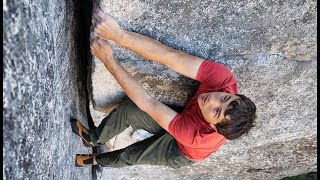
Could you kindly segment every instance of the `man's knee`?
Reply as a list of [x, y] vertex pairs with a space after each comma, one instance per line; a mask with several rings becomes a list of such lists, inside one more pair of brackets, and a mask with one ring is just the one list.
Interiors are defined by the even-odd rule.
[[126, 110], [124, 111], [128, 114], [134, 114], [141, 111], [137, 105], [130, 99], [128, 99], [126, 100], [119, 104], [120, 105], [113, 110]]
[[130, 147], [127, 147], [121, 154], [119, 158], [120, 158], [120, 161], [124, 163], [127, 166], [129, 166], [137, 164], [137, 159], [134, 153], [131, 152]]

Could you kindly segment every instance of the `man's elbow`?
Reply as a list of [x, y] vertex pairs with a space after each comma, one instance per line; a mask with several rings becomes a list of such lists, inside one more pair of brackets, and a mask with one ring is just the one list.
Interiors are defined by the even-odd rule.
[[146, 97], [144, 101], [140, 103], [142, 104], [138, 105], [141, 110], [147, 113], [150, 112], [155, 109], [157, 101], [157, 100], [150, 96]]
[[141, 99], [144, 99], [138, 103], [136, 103], [137, 105], [142, 111], [147, 112], [148, 112], [154, 107], [155, 99], [149, 95], [146, 97]]
[[166, 54], [165, 58], [167, 63], [166, 64], [169, 68], [174, 70], [180, 62], [178, 61], [181, 59], [183, 52], [176, 50], [172, 49], [169, 53]]

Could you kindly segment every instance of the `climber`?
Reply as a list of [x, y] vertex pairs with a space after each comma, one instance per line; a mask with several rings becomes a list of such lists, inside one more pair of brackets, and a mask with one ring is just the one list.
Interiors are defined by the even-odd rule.
[[[256, 115], [256, 106], [249, 98], [238, 93], [238, 85], [235, 77], [226, 66], [209, 60], [205, 60], [171, 48], [149, 37], [125, 30], [110, 16], [97, 9], [94, 13], [94, 32], [96, 36], [91, 43], [91, 53], [102, 62], [106, 68], [115, 78], [129, 98], [112, 111], [101, 123], [97, 128], [88, 130], [76, 119], [71, 119], [72, 130], [81, 137], [85, 145], [94, 147], [103, 145], [108, 141], [131, 125], [134, 130], [143, 129], [155, 135], [120, 150], [97, 154], [76, 154], [76, 165], [81, 167], [91, 165], [99, 165], [107, 167], [122, 167], [141, 164], [160, 165], [175, 168], [191, 165], [207, 158], [229, 140], [233, 140], [247, 133], [253, 126]], [[113, 50], [107, 41], [112, 41], [148, 59], [165, 65], [177, 72], [201, 83], [197, 91], [184, 108], [183, 112], [178, 113], [166, 105], [151, 96], [138, 81], [120, 65], [113, 56]]]

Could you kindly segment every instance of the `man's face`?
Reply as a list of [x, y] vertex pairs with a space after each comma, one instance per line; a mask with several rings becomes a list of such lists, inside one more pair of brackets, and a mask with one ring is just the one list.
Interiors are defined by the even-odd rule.
[[229, 117], [224, 117], [224, 114], [227, 109], [228, 105], [233, 101], [239, 99], [240, 99], [240, 97], [236, 95], [224, 92], [212, 92], [210, 93], [206, 93], [200, 94], [197, 100], [202, 114], [205, 120], [210, 123], [211, 127], [215, 128], [216, 130], [215, 125], [219, 123], [225, 118], [231, 118]]

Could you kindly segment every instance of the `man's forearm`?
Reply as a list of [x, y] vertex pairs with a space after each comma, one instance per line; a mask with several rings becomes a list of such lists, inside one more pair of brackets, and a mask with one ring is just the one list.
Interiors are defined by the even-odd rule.
[[156, 40], [149, 37], [132, 32], [125, 31], [125, 32], [121, 39], [116, 40], [115, 42], [120, 45], [127, 48], [128, 49], [135, 52], [148, 59], [170, 66], [170, 60], [173, 60], [170, 58], [173, 54], [177, 53], [177, 51], [167, 46]]
[[116, 62], [112, 63], [104, 64], [109, 71], [114, 77], [120, 85], [127, 95], [141, 110], [145, 112], [153, 118], [161, 127], [167, 131], [171, 120], [175, 117], [177, 113], [170, 108], [154, 98], [148, 93], [138, 81], [134, 79], [132, 75], [127, 72], [121, 65]]
[[114, 77], [120, 85], [127, 95], [140, 109], [144, 110], [148, 108], [153, 101], [152, 102], [153, 98], [150, 95], [136, 79], [130, 74], [119, 64], [115, 61], [112, 63], [105, 64], [105, 66]]

